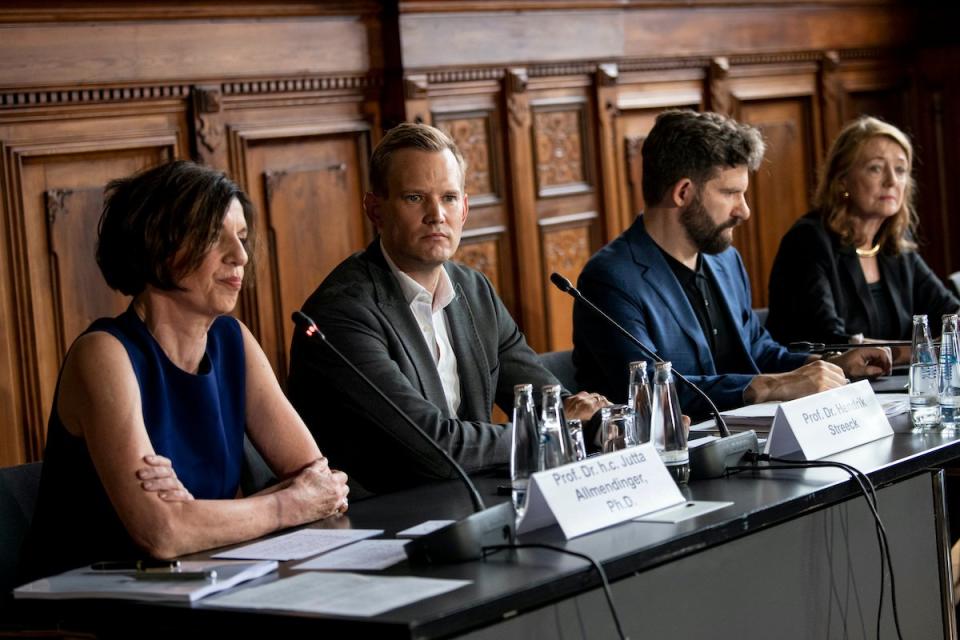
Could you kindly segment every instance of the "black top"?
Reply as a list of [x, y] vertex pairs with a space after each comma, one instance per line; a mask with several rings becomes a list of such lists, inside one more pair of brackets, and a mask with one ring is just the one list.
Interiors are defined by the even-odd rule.
[[705, 270], [701, 254], [697, 256], [696, 268], [692, 270], [658, 246], [670, 268], [676, 277], [693, 309], [711, 352], [717, 373], [737, 373], [751, 370], [750, 366], [746, 364], [743, 351], [739, 347], [738, 335], [730, 315], [721, 311], [722, 298], [715, 281]]
[[868, 288], [874, 304], [878, 311], [878, 319], [877, 334], [871, 337], [882, 339], [895, 339], [896, 331], [894, 320], [896, 312], [892, 299], [883, 284], [882, 279], [873, 283], [869, 283]]
[[796, 341], [847, 342], [852, 335], [860, 333], [869, 338], [910, 339], [912, 329], [912, 314], [926, 314], [932, 319], [939, 319], [943, 314], [957, 312], [960, 302], [943, 284], [915, 251], [891, 255], [881, 252], [877, 257], [882, 284], [890, 304], [890, 309], [879, 308], [868, 287], [854, 247], [843, 245], [838, 235], [827, 229], [818, 211], [813, 211], [798, 220], [783, 238], [771, 272], [769, 290], [769, 314], [766, 326], [775, 339], [782, 343]]

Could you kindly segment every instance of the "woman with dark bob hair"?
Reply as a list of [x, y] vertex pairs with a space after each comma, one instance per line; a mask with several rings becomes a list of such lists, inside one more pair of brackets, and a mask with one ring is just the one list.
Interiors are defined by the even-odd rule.
[[[768, 330], [779, 342], [804, 341], [839, 343], [911, 338], [913, 314], [928, 314], [932, 330], [938, 331], [941, 315], [956, 312], [960, 303], [917, 254], [913, 234], [917, 219], [914, 206], [915, 184], [912, 175], [913, 148], [907, 136], [894, 126], [872, 117], [862, 117], [846, 126], [834, 142], [825, 163], [815, 197], [815, 209], [796, 222], [782, 240], [770, 276]], [[904, 349], [896, 360], [902, 361], [910, 350]]]
[[[283, 394], [265, 356], [247, 327], [229, 315], [236, 305], [251, 252], [254, 210], [247, 196], [222, 173], [188, 162], [178, 160], [108, 184], [96, 257], [108, 285], [133, 298], [129, 308], [118, 317], [97, 320], [74, 342], [63, 363], [51, 412], [37, 509], [21, 566], [22, 578], [31, 579], [97, 561], [149, 556], [167, 558], [251, 539], [274, 531], [345, 512], [347, 505], [346, 475], [330, 468], [306, 427]], [[255, 496], [238, 498], [245, 432], [281, 481]]]

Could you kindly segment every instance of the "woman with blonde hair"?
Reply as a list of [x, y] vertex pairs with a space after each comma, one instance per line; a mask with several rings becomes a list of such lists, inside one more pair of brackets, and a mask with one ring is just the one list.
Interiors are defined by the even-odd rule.
[[927, 314], [936, 332], [942, 314], [956, 312], [960, 303], [919, 256], [913, 234], [917, 221], [914, 203], [916, 187], [912, 174], [913, 148], [907, 136], [895, 126], [872, 117], [861, 117], [845, 127], [830, 149], [814, 199], [815, 209], [797, 221], [783, 238], [770, 276], [768, 330], [779, 341], [854, 342], [910, 338], [913, 314]]

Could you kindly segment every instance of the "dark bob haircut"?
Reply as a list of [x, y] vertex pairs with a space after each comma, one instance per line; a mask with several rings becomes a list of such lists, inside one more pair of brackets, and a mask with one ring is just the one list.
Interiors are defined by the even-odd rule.
[[162, 290], [179, 290], [178, 281], [198, 267], [218, 237], [227, 210], [234, 198], [241, 204], [248, 229], [249, 262], [247, 268], [251, 272], [254, 249], [253, 205], [243, 191], [221, 172], [187, 161], [173, 161], [109, 183], [105, 190], [104, 208], [99, 222], [96, 260], [108, 285], [126, 295], [137, 296], [148, 284]]

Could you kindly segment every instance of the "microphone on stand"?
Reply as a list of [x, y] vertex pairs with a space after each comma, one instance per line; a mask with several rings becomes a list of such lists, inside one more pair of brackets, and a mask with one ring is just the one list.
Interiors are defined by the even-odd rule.
[[404, 547], [410, 561], [426, 564], [446, 564], [478, 559], [482, 557], [483, 547], [513, 543], [515, 536], [515, 513], [512, 503], [508, 501], [489, 508], [486, 507], [475, 485], [459, 464], [405, 412], [349, 359], [328, 340], [312, 319], [301, 311], [294, 311], [291, 318], [307, 337], [319, 339], [374, 392], [415, 432], [440, 454], [455, 472], [468, 491], [474, 509], [474, 513], [445, 527], [411, 540]]
[[[756, 433], [752, 430], [732, 434], [716, 406], [706, 393], [680, 373], [674, 369], [673, 375], [702, 398], [709, 406], [721, 438], [689, 449], [691, 479], [720, 477], [724, 474], [727, 466], [736, 466], [746, 451], [760, 452]], [[588, 299], [566, 278], [555, 272], [550, 275], [550, 280], [558, 289], [584, 304], [617, 330], [635, 345], [648, 357], [658, 362], [664, 362], [663, 358], [643, 343]]]

